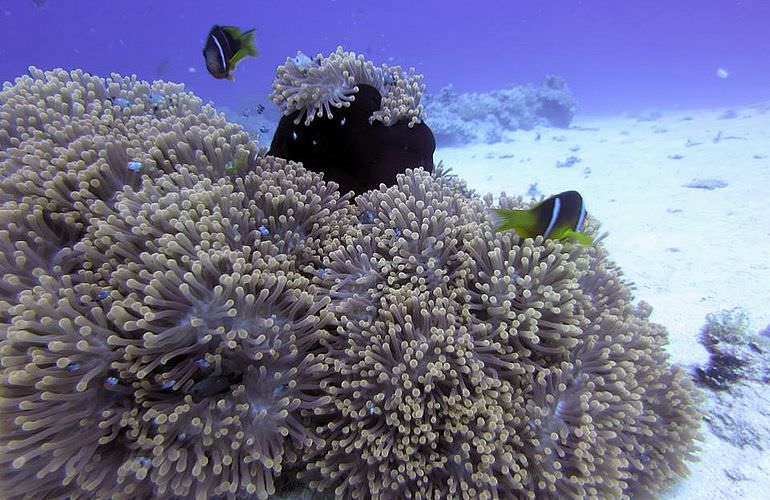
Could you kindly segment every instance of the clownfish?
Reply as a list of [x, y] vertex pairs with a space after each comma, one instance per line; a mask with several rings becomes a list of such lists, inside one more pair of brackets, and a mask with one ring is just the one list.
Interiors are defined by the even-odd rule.
[[209, 34], [203, 52], [207, 69], [212, 76], [219, 79], [226, 78], [232, 80], [231, 72], [235, 70], [237, 63], [248, 56], [256, 57], [258, 53], [253, 41], [254, 29], [243, 32], [238, 27], [214, 25]]
[[507, 230], [514, 230], [523, 238], [533, 238], [540, 234], [545, 238], [558, 239], [572, 239], [582, 244], [589, 246], [594, 242], [591, 237], [581, 232], [586, 216], [586, 209], [581, 195], [576, 191], [565, 191], [546, 199], [529, 209], [522, 210], [506, 209], [492, 209], [491, 217], [495, 227], [494, 232], [499, 232]]

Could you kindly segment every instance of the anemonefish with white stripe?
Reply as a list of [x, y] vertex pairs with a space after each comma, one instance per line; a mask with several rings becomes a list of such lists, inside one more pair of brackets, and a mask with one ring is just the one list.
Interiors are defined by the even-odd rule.
[[586, 209], [581, 195], [576, 191], [566, 191], [545, 199], [528, 210], [498, 209], [492, 209], [491, 216], [495, 227], [494, 232], [499, 232], [507, 230], [514, 230], [523, 238], [533, 238], [538, 235], [553, 239], [571, 239], [589, 247], [593, 242], [591, 237], [581, 232], [586, 216]]
[[207, 69], [212, 76], [219, 79], [225, 78], [232, 80], [232, 74], [238, 62], [248, 56], [256, 57], [258, 53], [253, 41], [254, 29], [243, 32], [238, 27], [214, 25], [209, 34], [203, 52]]

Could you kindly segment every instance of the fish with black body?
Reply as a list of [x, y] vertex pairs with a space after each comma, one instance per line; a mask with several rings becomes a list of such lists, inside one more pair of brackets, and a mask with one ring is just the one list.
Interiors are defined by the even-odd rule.
[[494, 232], [499, 232], [507, 230], [514, 230], [523, 238], [533, 238], [541, 234], [544, 238], [557, 239], [571, 239], [585, 245], [590, 246], [593, 242], [592, 238], [586, 234], [582, 230], [586, 215], [585, 205], [582, 196], [576, 191], [565, 191], [546, 199], [529, 209], [522, 210], [493, 208], [490, 214], [495, 227]]
[[218, 79], [227, 79], [232, 80], [232, 75], [238, 62], [248, 56], [256, 57], [258, 52], [255, 46], [253, 37], [255, 30], [253, 29], [244, 32], [233, 26], [224, 26], [214, 25], [207, 38], [203, 51], [207, 69], [211, 75]]
[[188, 394], [191, 395], [195, 402], [199, 402], [204, 399], [223, 393], [229, 390], [232, 385], [242, 382], [242, 375], [230, 373], [221, 375], [211, 375], [197, 382], [188, 390]]
[[379, 90], [367, 84], [358, 84], [355, 99], [347, 106], [334, 111], [334, 116], [318, 117], [308, 125], [298, 122], [297, 117], [301, 110], [282, 117], [275, 131], [268, 154], [293, 161], [302, 162], [304, 167], [324, 174], [324, 178], [336, 182], [342, 194], [352, 190], [358, 194], [379, 188], [380, 184], [392, 185], [396, 183], [397, 175], [407, 169], [421, 167], [430, 173], [434, 170], [433, 154], [435, 150], [435, 140], [432, 132], [425, 122], [409, 126], [407, 119], [388, 126], [379, 121], [373, 121], [369, 118], [381, 108], [382, 96]]

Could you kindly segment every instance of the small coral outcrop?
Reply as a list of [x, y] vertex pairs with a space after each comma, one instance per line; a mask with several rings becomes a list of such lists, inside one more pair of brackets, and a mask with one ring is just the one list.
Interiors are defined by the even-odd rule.
[[443, 88], [434, 95], [426, 95], [424, 99], [426, 118], [429, 122], [439, 145], [455, 145], [473, 142], [483, 142], [492, 143], [502, 141], [504, 131], [529, 130], [538, 125], [562, 128], [569, 127], [576, 108], [575, 100], [563, 78], [549, 74], [542, 85], [513, 85], [505, 89], [484, 93], [457, 93], [451, 85]]
[[[766, 415], [770, 402], [770, 392], [767, 387], [770, 380], [770, 325], [758, 333], [751, 331], [751, 318], [743, 308], [738, 307], [728, 310], [723, 310], [708, 314], [700, 333], [700, 341], [710, 354], [708, 363], [695, 368], [696, 381], [710, 392], [703, 405], [704, 420], [714, 434], [731, 445], [745, 450], [745, 457], [754, 453], [761, 454], [770, 448], [770, 425]], [[751, 461], [725, 472], [730, 476], [743, 477], [752, 466]]]
[[770, 383], [770, 327], [758, 334], [752, 334], [749, 330], [749, 317], [745, 310], [736, 308], [731, 310], [725, 310], [709, 314], [700, 334], [700, 341], [708, 350], [710, 357], [708, 365], [695, 369], [699, 382], [713, 389], [729, 389], [732, 384], [744, 380], [749, 380], [762, 383]]

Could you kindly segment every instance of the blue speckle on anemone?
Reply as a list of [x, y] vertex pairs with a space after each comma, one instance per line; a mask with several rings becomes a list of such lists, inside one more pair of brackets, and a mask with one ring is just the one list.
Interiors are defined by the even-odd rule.
[[310, 57], [300, 51], [298, 51], [296, 56], [292, 60], [295, 67], [300, 70], [305, 71], [312, 65], [312, 61]]
[[360, 214], [359, 218], [359, 222], [362, 224], [373, 224], [374, 220], [374, 213], [370, 210], [365, 210], [364, 212]]
[[129, 107], [131, 103], [130, 102], [129, 100], [123, 97], [117, 97], [112, 99], [113, 104], [117, 105], [118, 107], [123, 108]]
[[270, 231], [263, 225], [262, 225], [258, 227], [258, 231], [265, 237], [269, 235], [270, 233]]
[[153, 91], [149, 93], [149, 102], [154, 105], [158, 105], [162, 103], [164, 99], [164, 97], [161, 93], [154, 91]]
[[133, 172], [137, 172], [141, 171], [143, 165], [140, 161], [132, 160], [133, 161], [129, 161], [127, 166], [129, 170]]
[[114, 376], [107, 377], [105, 384], [108, 386], [115, 386], [119, 383], [119, 379], [118, 378]]
[[96, 298], [98, 301], [102, 301], [106, 299], [110, 296], [110, 292], [107, 290], [102, 290], [97, 294]]

